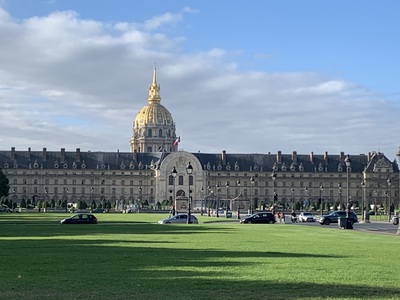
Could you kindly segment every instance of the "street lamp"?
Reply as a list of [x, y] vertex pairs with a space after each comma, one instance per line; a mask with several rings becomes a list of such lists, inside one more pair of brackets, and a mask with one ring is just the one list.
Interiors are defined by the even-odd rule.
[[307, 212], [309, 204], [308, 196], [309, 198], [308, 189], [307, 187], [303, 188], [305, 189], [306, 199], [303, 203], [304, 207], [305, 205], [305, 209]]
[[365, 200], [365, 180], [362, 180], [361, 184], [362, 190], [362, 220], [365, 224], [367, 222], [366, 217], [367, 214], [368, 216], [368, 209], [366, 209]]
[[294, 193], [295, 191], [292, 187], [291, 191], [292, 195], [291, 203], [292, 201], [292, 210], [294, 210]]
[[138, 199], [137, 203], [138, 201], [137, 208], [137, 213], [140, 213], [140, 205], [142, 193], [142, 187], [140, 186], [138, 190], [139, 191], [139, 195]]
[[346, 176], [347, 183], [346, 196], [347, 200], [346, 207], [346, 217], [349, 218], [350, 208], [351, 210], [351, 204], [349, 198], [349, 173], [351, 165], [351, 160], [348, 154], [345, 159], [346, 168], [347, 178]]
[[216, 217], [219, 217], [219, 205], [220, 207], [219, 201], [219, 199], [220, 201], [218, 192], [219, 186], [218, 182], [216, 185], [216, 194], [217, 202], [216, 213]]
[[322, 196], [323, 186], [322, 183], [320, 186], [319, 193], [321, 204], [320, 203], [321, 218], [323, 214], [323, 203]]
[[176, 205], [175, 188], [175, 180], [177, 176], [177, 172], [178, 173], [175, 167], [176, 166], [174, 166], [171, 172], [171, 174], [173, 182], [173, 206], [172, 215], [175, 215], [176, 210], [177, 206]]
[[237, 200], [238, 198], [237, 209], [237, 219], [240, 219], [240, 194], [241, 196], [240, 191], [240, 181], [239, 179], [236, 183], [236, 184], [238, 187], [239, 189], [238, 196]]
[[272, 173], [271, 172], [271, 177], [273, 181], [273, 213], [274, 213], [277, 200], [276, 185], [277, 174], [276, 173], [274, 169]]
[[207, 197], [207, 201], [205, 202], [207, 202], [206, 207], [207, 205], [207, 214], [209, 218], [211, 215], [211, 210], [210, 205], [208, 199], [208, 197], [211, 197], [211, 200], [213, 198], [210, 196], [212, 196], [213, 190], [212, 192], [211, 186], [208, 186], [208, 189], [209, 193]]
[[250, 179], [250, 191], [251, 189], [250, 198], [250, 206], [251, 206], [250, 210], [252, 214], [254, 213], [255, 205], [255, 201], [253, 201], [253, 186], [255, 182], [254, 178], [252, 176]]
[[228, 206], [229, 190], [229, 182], [226, 182], [226, 188], [227, 192], [226, 196], [227, 194], [226, 199], [226, 215], [228, 215], [228, 210], [230, 206], [229, 204]]
[[342, 187], [340, 183], [338, 185], [339, 201], [339, 209], [342, 209], [343, 208], [342, 199], [342, 192], [341, 194], [342, 190]]
[[389, 178], [387, 179], [387, 183], [389, 190], [389, 196], [388, 200], [389, 198], [388, 209], [388, 222], [392, 221], [391, 220], [391, 179]]
[[188, 175], [189, 179], [188, 183], [189, 188], [188, 199], [188, 209], [187, 224], [191, 224], [191, 191], [190, 187], [191, 179], [191, 175], [193, 171], [193, 168], [190, 162], [189, 162], [186, 168], [186, 171], [189, 176]]
[[204, 187], [201, 187], [202, 198], [201, 205], [201, 216], [203, 216], [203, 212], [204, 198], [205, 197], [204, 192]]

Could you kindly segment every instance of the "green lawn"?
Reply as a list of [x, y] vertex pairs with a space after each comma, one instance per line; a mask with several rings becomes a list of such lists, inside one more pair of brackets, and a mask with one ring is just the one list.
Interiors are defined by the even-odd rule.
[[220, 218], [199, 217], [200, 225], [157, 225], [156, 221], [169, 215], [145, 214], [97, 214], [99, 225], [59, 225], [58, 221], [68, 214], [0, 214], [0, 252], [2, 261], [0, 272], [0, 299], [208, 299], [400, 299], [400, 237], [348, 230], [340, 230], [333, 227], [284, 224], [262, 225], [241, 225], [235, 220]]

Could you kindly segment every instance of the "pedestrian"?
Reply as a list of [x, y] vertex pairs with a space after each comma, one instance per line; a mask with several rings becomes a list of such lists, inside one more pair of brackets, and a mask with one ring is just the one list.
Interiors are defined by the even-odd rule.
[[285, 222], [285, 213], [283, 212], [282, 211], [281, 220], [284, 224]]

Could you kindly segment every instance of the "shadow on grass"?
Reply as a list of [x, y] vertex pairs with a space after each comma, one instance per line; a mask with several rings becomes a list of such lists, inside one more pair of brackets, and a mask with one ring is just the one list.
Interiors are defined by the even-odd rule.
[[[0, 281], [6, 289], [0, 289], [0, 299], [83, 299], [90, 295], [89, 299], [325, 299], [395, 299], [400, 296], [399, 288], [354, 284], [351, 280], [352, 275], [345, 268], [340, 268], [342, 283], [328, 283], [331, 275], [325, 261], [337, 261], [337, 265], [342, 265], [347, 256], [316, 253], [277, 251], [268, 251], [268, 244], [262, 244], [264, 248], [256, 251], [242, 251], [235, 249], [217, 248], [203, 237], [205, 243], [210, 243], [207, 247], [198, 248], [175, 234], [194, 234], [193, 241], [201, 233], [213, 234], [234, 233], [237, 228], [190, 225], [127, 224], [71, 225], [33, 226], [44, 222], [17, 225], [0, 225], [2, 239], [1, 243], [0, 254], [4, 262], [0, 276]], [[320, 278], [313, 277], [309, 280], [308, 275], [289, 269], [288, 258], [295, 266], [304, 261], [304, 266], [319, 265]], [[134, 234], [127, 240], [120, 238], [121, 235]], [[116, 238], [104, 238], [103, 235], [114, 235]]]
[[[306, 276], [300, 274], [296, 280], [292, 277], [282, 281], [281, 269], [277, 271], [275, 261], [284, 258], [306, 260], [312, 263], [311, 259], [319, 259], [319, 264], [325, 259], [337, 259], [339, 264], [343, 256], [298, 253], [210, 250], [143, 247], [136, 244], [156, 243], [156, 241], [141, 241], [103, 240], [77, 240], [7, 241], [4, 250], [17, 249], [28, 251], [33, 260], [25, 260], [18, 265], [14, 259], [12, 268], [3, 268], [0, 278], [5, 285], [12, 288], [3, 294], [3, 299], [25, 298], [28, 292], [30, 299], [66, 299], [70, 298], [79, 299], [90, 293], [92, 299], [234, 299], [386, 299], [400, 297], [399, 288], [393, 288], [358, 285], [351, 282], [351, 275], [343, 269], [343, 279], [349, 279], [342, 284], [326, 283], [324, 279], [319, 282], [308, 282]], [[34, 277], [47, 284], [40, 286], [40, 293]], [[260, 269], [265, 271], [265, 276], [260, 276]], [[281, 278], [274, 281], [274, 276]], [[265, 259], [261, 264], [259, 258]], [[15, 274], [21, 274], [19, 279]], [[47, 252], [43, 249], [52, 249]], [[163, 241], [159, 244], [169, 243]]]

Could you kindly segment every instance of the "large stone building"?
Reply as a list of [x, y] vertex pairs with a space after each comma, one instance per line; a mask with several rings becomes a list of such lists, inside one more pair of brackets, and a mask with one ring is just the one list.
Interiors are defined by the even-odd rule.
[[[83, 152], [78, 148], [74, 151], [67, 151], [63, 148], [58, 151], [47, 151], [46, 147], [39, 151], [11, 149], [7, 151], [0, 151], [0, 166], [10, 181], [10, 199], [17, 203], [29, 199], [33, 202], [40, 200], [68, 203], [81, 201], [98, 203], [103, 200], [109, 201], [118, 209], [134, 204], [139, 206], [156, 207], [163, 205], [175, 205], [178, 211], [186, 210], [189, 203], [188, 199], [189, 189], [193, 209], [204, 207], [227, 207], [234, 211], [239, 208], [244, 211], [269, 208], [272, 204], [306, 208], [320, 207], [318, 203], [323, 203], [322, 208], [346, 204], [348, 198], [357, 206], [387, 207], [389, 203], [397, 209], [399, 205], [399, 172], [398, 163], [400, 152], [396, 155], [397, 163], [389, 160], [383, 153], [375, 152], [355, 155], [342, 152], [335, 154], [321, 153], [298, 154], [295, 150], [290, 154], [276, 153], [244, 154], [227, 153], [225, 150], [220, 153], [191, 153], [178, 150], [175, 124], [171, 114], [161, 103], [160, 88], [156, 80], [156, 69], [149, 90], [148, 104], [139, 111], [133, 123], [133, 133], [130, 142], [130, 152]], [[188, 174], [187, 167], [190, 163], [193, 172]], [[349, 167], [345, 164], [349, 158]]]

